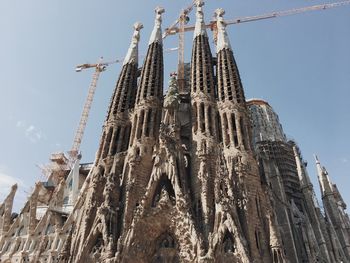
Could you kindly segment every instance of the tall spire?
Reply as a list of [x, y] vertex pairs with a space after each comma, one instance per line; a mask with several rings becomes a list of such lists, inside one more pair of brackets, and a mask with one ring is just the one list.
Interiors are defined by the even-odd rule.
[[10, 192], [4, 201], [3, 204], [0, 204], [0, 237], [1, 235], [1, 234], [7, 232], [10, 227], [11, 222], [11, 218], [13, 203], [15, 194], [17, 190], [17, 184], [15, 184], [11, 187], [11, 191]]
[[218, 29], [217, 36], [217, 53], [223, 49], [228, 49], [232, 50], [228, 35], [227, 36], [226, 28], [226, 24], [223, 18], [223, 16], [225, 13], [224, 9], [220, 8], [215, 10], [215, 12], [217, 20], [217, 31]]
[[324, 167], [322, 167], [318, 158], [317, 155], [314, 155], [314, 159], [315, 158], [318, 175], [318, 179], [320, 184], [322, 195], [322, 197], [333, 193], [333, 189], [332, 184], [328, 176], [328, 173]]
[[308, 174], [307, 173], [301, 159], [298, 147], [295, 145], [294, 144], [293, 149], [294, 155], [297, 167], [297, 169], [299, 180], [301, 183], [301, 188], [313, 186], [312, 185], [312, 184]]
[[165, 9], [161, 7], [157, 6], [155, 10], [156, 14], [155, 22], [153, 30], [149, 41], [149, 45], [150, 45], [155, 42], [162, 44], [162, 32], [161, 27], [162, 19], [161, 15], [165, 12]]
[[106, 157], [109, 155], [112, 156], [116, 154], [127, 150], [130, 136], [131, 123], [128, 120], [128, 111], [134, 107], [137, 87], [138, 67], [138, 43], [140, 39], [140, 31], [143, 27], [142, 23], [136, 22], [134, 25], [134, 30], [130, 46], [124, 60], [122, 69], [118, 79], [111, 99], [99, 149], [97, 153], [97, 161]]
[[144, 27], [140, 22], [136, 22], [133, 27], [134, 31], [131, 41], [131, 43], [124, 60], [122, 69], [117, 82], [116, 87], [112, 96], [111, 103], [108, 113], [107, 120], [111, 120], [115, 119], [116, 112], [122, 112], [133, 107], [135, 99], [137, 84], [138, 58], [138, 45], [140, 38], [140, 30]]
[[215, 97], [214, 98], [215, 91], [214, 93], [215, 85], [214, 80], [213, 61], [208, 38], [206, 31], [203, 12], [202, 7], [205, 3], [201, 0], [197, 0], [195, 4], [197, 8], [196, 15], [196, 19], [192, 52], [191, 65], [191, 90], [192, 96], [197, 93], [201, 92], [211, 96], [207, 97], [212, 101]]
[[[333, 186], [333, 185], [328, 176], [328, 173], [324, 167], [322, 167], [316, 155], [315, 156], [316, 164], [318, 173], [318, 177], [321, 189], [322, 194], [322, 198], [324, 209], [326, 215], [328, 220], [334, 227], [335, 232], [340, 243], [340, 248], [342, 248], [345, 256], [347, 260], [350, 260], [350, 236], [348, 230], [348, 226], [346, 226], [345, 221], [349, 222], [348, 216], [345, 213], [342, 207], [338, 207], [341, 205], [336, 198], [336, 191]], [[344, 262], [350, 262], [345, 260], [344, 260]]]
[[217, 54], [218, 64], [217, 68], [218, 90], [218, 95], [219, 101], [223, 101], [227, 100], [235, 102], [239, 104], [245, 104], [245, 96], [238, 69], [226, 30], [226, 24], [223, 18], [225, 11], [221, 8], [216, 10], [217, 26], [218, 31], [217, 42]]
[[195, 3], [196, 8], [197, 6], [196, 15], [196, 20], [194, 34], [194, 38], [200, 35], [204, 35], [207, 36], [206, 29], [204, 21], [204, 16], [202, 8], [203, 5], [204, 7], [204, 1], [200, 0], [196, 0]]
[[162, 19], [161, 15], [165, 12], [164, 8], [160, 7], [156, 7], [155, 12], [156, 14], [154, 27], [150, 37], [148, 50], [145, 59], [144, 64], [142, 68], [141, 76], [137, 93], [137, 99], [136, 103], [138, 104], [144, 100], [151, 98], [149, 97], [161, 98], [163, 90], [163, 57], [162, 38], [162, 34], [161, 25]]
[[140, 30], [143, 28], [143, 24], [139, 22], [136, 22], [134, 25], [134, 31], [131, 42], [130, 46], [124, 60], [123, 65], [130, 63], [134, 63], [137, 64], [138, 62], [138, 45], [140, 38]]
[[152, 150], [156, 143], [158, 137], [162, 110], [164, 70], [163, 55], [162, 34], [161, 27], [163, 8], [158, 7], [154, 10], [156, 14], [154, 27], [150, 38], [146, 57], [143, 64], [139, 83], [137, 91], [136, 101], [132, 117], [132, 128], [129, 145], [131, 148], [127, 157], [125, 172], [122, 183], [123, 190], [122, 195], [125, 201], [125, 207], [123, 213], [123, 226], [127, 228], [131, 224], [134, 213], [134, 209], [138, 206], [145, 191], [151, 174], [153, 165], [152, 156]]

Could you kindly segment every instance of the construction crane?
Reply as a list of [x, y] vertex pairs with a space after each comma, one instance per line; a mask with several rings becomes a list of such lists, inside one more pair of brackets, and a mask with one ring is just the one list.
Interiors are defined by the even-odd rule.
[[[76, 66], [76, 71], [79, 72], [86, 69], [95, 68], [92, 80], [77, 131], [76, 132], [72, 148], [70, 152], [70, 156], [77, 159], [77, 157], [87, 121], [100, 73], [105, 70], [108, 65], [122, 62], [124, 59], [120, 59], [110, 62], [102, 62], [102, 58], [95, 64], [84, 64]], [[180, 15], [170, 27], [166, 28], [162, 38], [164, 39], [170, 35], [179, 34], [179, 42], [177, 48], [169, 48], [163, 51], [168, 52], [178, 50], [178, 79], [179, 91], [183, 92], [185, 89], [184, 54], [185, 44], [184, 32], [193, 31], [195, 27], [193, 26], [186, 26], [189, 20], [188, 14], [192, 11], [195, 3], [195, 0], [194, 0], [191, 5], [181, 11]], [[254, 16], [243, 17], [230, 20], [226, 20], [226, 24], [230, 25], [267, 19], [298, 14], [310, 11], [323, 10], [342, 6], [350, 4], [350, 0], [345, 1], [311, 6], [282, 11], [278, 11]], [[214, 31], [214, 42], [217, 34], [216, 25], [216, 21], [212, 21], [205, 26]]]
[[[244, 17], [229, 20], [225, 20], [226, 25], [239, 24], [247, 22], [251, 22], [261, 20], [280, 17], [293, 15], [303, 13], [310, 11], [324, 10], [342, 6], [350, 4], [350, 0], [345, 0], [347, 1], [343, 1], [332, 3], [316, 5], [306, 7], [290, 9], [291, 10], [277, 11], [260, 15]], [[175, 26], [170, 27], [166, 29], [167, 34], [164, 36], [166, 37], [170, 35], [174, 35], [180, 32], [180, 28]], [[207, 24], [206, 23], [206, 27], [211, 29], [215, 29], [215, 25], [216, 21], [214, 20]], [[184, 29], [185, 32], [194, 31], [195, 26], [191, 25], [189, 26], [185, 26]]]
[[95, 69], [89, 89], [87, 98], [86, 99], [80, 121], [77, 129], [75, 135], [72, 147], [69, 152], [70, 158], [74, 161], [78, 156], [79, 151], [86, 125], [93, 100], [97, 85], [98, 80], [101, 72], [105, 71], [107, 67], [112, 64], [121, 62], [123, 60], [117, 60], [109, 62], [103, 62], [102, 56], [96, 64], [87, 64], [89, 63], [79, 65], [75, 68], [76, 72], [80, 72], [86, 69], [93, 68]]
[[[185, 26], [185, 22], [188, 21], [187, 14], [193, 9], [194, 3], [192, 5], [181, 13], [180, 16], [170, 27], [166, 28], [163, 38], [165, 38], [171, 35], [179, 34], [179, 40], [178, 49], [179, 59], [178, 70], [179, 90], [183, 92], [184, 88], [182, 85], [184, 85], [184, 44], [185, 42], [184, 33], [190, 31], [194, 31], [195, 26]], [[251, 16], [233, 19], [225, 21], [226, 25], [230, 25], [267, 19], [298, 14], [310, 11], [324, 10], [328, 9], [342, 6], [350, 4], [350, 0], [326, 4], [316, 5], [306, 7], [298, 8], [282, 11], [278, 11], [255, 16]], [[213, 33], [214, 42], [216, 43], [217, 36], [217, 32], [216, 21], [212, 21], [204, 26], [211, 29]], [[188, 13], [184, 12], [188, 9]]]
[[[109, 62], [103, 62], [102, 56], [97, 63], [93, 64], [86, 63], [76, 66], [76, 72], [80, 72], [86, 69], [95, 68], [92, 79], [89, 89], [87, 98], [86, 99], [80, 121], [77, 129], [75, 135], [72, 147], [68, 153], [70, 158], [71, 164], [77, 159], [79, 152], [80, 147], [86, 126], [94, 96], [96, 89], [98, 80], [101, 72], [105, 71], [107, 67], [112, 64], [119, 63], [124, 61], [124, 59], [119, 59]], [[163, 50], [166, 52], [170, 52], [178, 50], [177, 46], [176, 48], [171, 48]]]
[[176, 28], [177, 25], [179, 25], [179, 32], [178, 30], [179, 35], [178, 58], [178, 70], [177, 75], [178, 85], [180, 93], [184, 92], [185, 86], [185, 79], [184, 58], [184, 51], [185, 35], [184, 37], [185, 29], [185, 24], [189, 23], [189, 18], [188, 14], [192, 11], [195, 3], [195, 1], [193, 1], [191, 5], [190, 5], [186, 8], [182, 10], [177, 20], [167, 29], [165, 31], [163, 35], [163, 39], [166, 38], [173, 28]]

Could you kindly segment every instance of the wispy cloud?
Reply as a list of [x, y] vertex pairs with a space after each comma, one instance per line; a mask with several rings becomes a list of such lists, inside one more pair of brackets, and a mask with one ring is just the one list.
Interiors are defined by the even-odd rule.
[[18, 120], [16, 124], [16, 127], [24, 131], [25, 136], [30, 142], [35, 143], [41, 140], [46, 138], [45, 134], [38, 128], [36, 127], [32, 124], [27, 124], [26, 121], [20, 120]]
[[12, 185], [17, 184], [19, 185], [17, 186], [22, 186], [24, 185], [22, 181], [22, 180], [19, 179], [8, 175], [5, 173], [1, 171], [0, 172], [0, 201], [1, 203], [4, 199], [9, 193]]
[[13, 207], [13, 211], [18, 212], [20, 211], [27, 199], [31, 191], [30, 190], [24, 183], [21, 179], [11, 176], [2, 170], [1, 164], [0, 167], [0, 205], [8, 195], [10, 193], [11, 187], [15, 184], [19, 185], [18, 186], [15, 197]]
[[349, 163], [349, 159], [345, 157], [343, 157], [342, 159], [341, 157], [341, 162], [344, 163]]

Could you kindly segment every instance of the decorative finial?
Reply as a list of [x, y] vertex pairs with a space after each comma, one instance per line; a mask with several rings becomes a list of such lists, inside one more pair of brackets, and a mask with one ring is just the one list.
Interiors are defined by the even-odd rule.
[[196, 0], [194, 4], [195, 4], [196, 7], [201, 7], [205, 5], [203, 4], [205, 4], [203, 0]]
[[194, 38], [195, 38], [200, 35], [204, 35], [207, 36], [206, 29], [204, 21], [204, 16], [202, 8], [203, 5], [204, 7], [204, 1], [200, 0], [196, 0], [195, 3], [196, 8], [197, 6], [196, 15], [196, 21], [195, 25]]
[[325, 167], [322, 167], [318, 158], [314, 153], [314, 158], [315, 158], [318, 176], [318, 179], [320, 184], [322, 196], [326, 195], [330, 193], [333, 193], [333, 185], [328, 175], [328, 173]]
[[175, 72], [171, 73], [170, 74], [169, 85], [168, 90], [165, 97], [164, 102], [164, 107], [166, 108], [176, 106], [176, 107], [179, 105], [180, 101], [178, 90], [177, 79], [177, 73]]
[[[165, 12], [165, 9], [163, 7], [159, 6], [158, 5], [155, 9], [156, 14], [160, 16], [161, 14]], [[157, 17], [156, 18], [157, 20]]]
[[216, 17], [223, 17], [224, 13], [225, 15], [225, 10], [223, 8], [219, 8], [215, 10]]
[[137, 63], [138, 61], [138, 43], [140, 39], [140, 31], [143, 27], [143, 24], [139, 22], [137, 22], [133, 25], [134, 31], [132, 38], [131, 43], [126, 56], [124, 59], [123, 65], [130, 63]]
[[140, 22], [135, 22], [133, 26], [133, 27], [135, 31], [139, 31], [143, 28], [143, 24]]
[[16, 191], [18, 187], [17, 183], [13, 185], [12, 184], [11, 191]]
[[162, 19], [161, 15], [165, 12], [165, 9], [159, 6], [155, 8], [156, 17], [155, 20], [155, 24], [149, 41], [149, 45], [155, 42], [160, 42], [158, 43], [162, 44], [162, 38], [161, 27]]
[[171, 78], [176, 78], [177, 76], [177, 72], [175, 71], [173, 72], [171, 72], [170, 75]]
[[225, 15], [225, 10], [221, 8], [217, 8], [219, 9], [216, 9], [215, 13], [217, 21], [217, 41], [216, 45], [217, 49], [217, 53], [223, 49], [227, 48], [228, 49], [232, 50], [230, 43], [229, 38], [226, 31], [226, 24], [223, 18], [224, 13]]
[[315, 153], [314, 156], [314, 157], [316, 164], [320, 164], [318, 157]]

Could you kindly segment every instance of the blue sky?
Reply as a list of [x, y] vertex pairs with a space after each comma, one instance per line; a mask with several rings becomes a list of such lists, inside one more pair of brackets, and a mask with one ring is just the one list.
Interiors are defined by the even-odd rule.
[[[39, 0], [24, 1], [14, 0], [1, 0], [0, 5], [0, 57], [2, 61], [0, 65], [0, 201], [11, 184], [18, 181], [19, 187], [16, 202], [16, 210], [22, 204], [35, 182], [43, 179], [36, 165], [47, 163], [51, 152], [70, 150], [92, 75], [92, 71], [77, 73], [73, 70], [77, 64], [96, 61], [102, 55], [107, 61], [124, 57], [130, 42], [133, 22], [140, 21], [145, 25], [141, 32], [140, 55], [145, 53], [154, 19], [154, 7], [161, 4], [166, 10], [163, 20], [163, 28], [171, 24], [182, 8], [188, 5], [191, 1], [167, 1], [161, 0], [135, 1], [53, 0], [49, 1]], [[350, 5], [343, 7], [232, 26], [228, 30], [240, 72], [247, 98], [258, 97], [267, 100], [278, 114], [287, 135], [298, 142], [304, 157], [309, 163], [308, 170], [317, 191], [316, 171], [312, 154], [317, 153], [322, 163], [327, 168], [332, 179], [338, 186], [346, 202], [350, 204], [349, 182], [350, 164], [350, 125], [349, 121], [350, 75]], [[84, 162], [92, 162], [98, 146], [101, 129], [111, 95], [120, 70], [121, 64], [114, 64], [102, 73], [81, 148]], [[255, 15], [268, 12], [324, 3], [320, 1], [254, 0], [245, 1], [231, 0], [206, 1], [204, 8], [206, 21], [210, 20], [216, 8], [221, 7], [226, 10], [226, 19]], [[169, 72], [176, 70], [177, 53], [165, 53], [166, 84]], [[190, 59], [192, 33], [186, 33], [186, 60]], [[177, 47], [177, 38], [173, 36], [164, 41], [165, 48]], [[192, 13], [190, 24], [195, 21]]]

